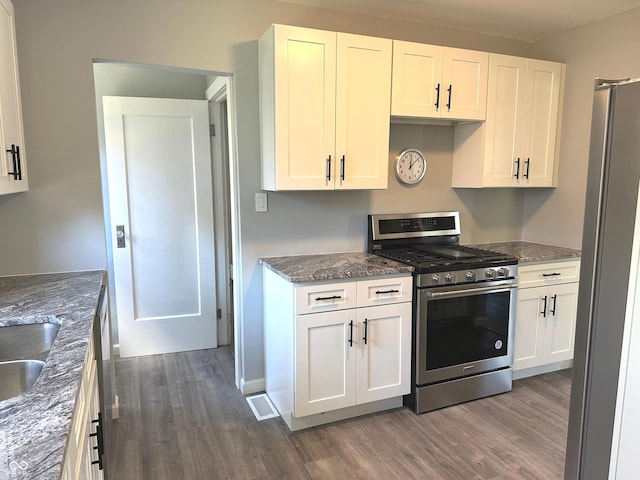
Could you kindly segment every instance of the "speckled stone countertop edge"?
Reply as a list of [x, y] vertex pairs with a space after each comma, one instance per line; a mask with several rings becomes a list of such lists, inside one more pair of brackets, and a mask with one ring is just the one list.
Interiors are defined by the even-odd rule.
[[411, 274], [414, 269], [410, 266], [372, 254], [360, 252], [336, 252], [338, 253], [298, 255], [259, 258], [259, 262], [291, 283], [300, 283], [347, 280], [355, 280], [369, 277]]
[[60, 480], [68, 437], [84, 364], [87, 348], [91, 338], [94, 316], [104, 272], [96, 271], [0, 277], [0, 325], [10, 325], [48, 321], [59, 321], [61, 326], [40, 376], [29, 390], [17, 396], [0, 402], [0, 480]]
[[542, 263], [560, 261], [579, 260], [581, 256], [581, 251], [576, 249], [571, 248], [525, 241], [506, 241], [504, 242], [494, 242], [471, 244], [468, 246], [494, 251], [512, 256], [518, 259], [519, 264], [532, 263]]

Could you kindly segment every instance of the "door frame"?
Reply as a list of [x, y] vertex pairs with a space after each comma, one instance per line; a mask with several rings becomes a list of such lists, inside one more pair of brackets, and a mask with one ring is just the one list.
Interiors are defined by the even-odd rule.
[[[235, 375], [234, 376], [236, 387], [241, 390], [242, 365], [241, 342], [242, 334], [241, 330], [242, 306], [240, 293], [241, 279], [241, 263], [239, 235], [239, 208], [238, 161], [237, 156], [235, 86], [233, 76], [220, 76], [206, 89], [205, 100], [219, 103], [226, 100], [227, 104], [227, 129], [229, 188], [231, 231], [226, 233], [231, 235], [231, 262], [232, 266], [231, 274], [234, 284], [232, 302]], [[214, 204], [216, 200], [214, 191]]]

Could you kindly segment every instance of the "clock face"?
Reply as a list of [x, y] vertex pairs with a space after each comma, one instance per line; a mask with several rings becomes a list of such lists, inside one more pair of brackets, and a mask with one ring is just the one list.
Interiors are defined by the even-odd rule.
[[426, 160], [422, 153], [415, 149], [406, 149], [396, 159], [396, 168], [395, 173], [399, 181], [411, 185], [416, 184], [422, 180], [424, 176], [426, 168]]

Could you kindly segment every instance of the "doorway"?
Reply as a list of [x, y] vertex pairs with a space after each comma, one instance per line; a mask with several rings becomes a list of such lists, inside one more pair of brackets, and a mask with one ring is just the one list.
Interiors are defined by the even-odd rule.
[[211, 159], [208, 136], [208, 110], [206, 102], [202, 100], [115, 96], [103, 96], [103, 109], [109, 204], [112, 234], [116, 244], [113, 250], [113, 274], [119, 337], [119, 356], [126, 357], [204, 349], [217, 347], [216, 322], [216, 290]]
[[[216, 239], [221, 236], [226, 239], [223, 243], [216, 241], [215, 254], [216, 265], [224, 265], [228, 280], [216, 285], [212, 295], [224, 299], [224, 307], [217, 305], [214, 313], [213, 328], [219, 332], [223, 329], [223, 335], [219, 339], [219, 344], [234, 343], [236, 363], [240, 357], [237, 353], [238, 345], [236, 332], [239, 316], [236, 307], [240, 304], [232, 289], [232, 280], [239, 263], [233, 261], [237, 250], [237, 189], [233, 178], [235, 170], [235, 119], [233, 113], [233, 79], [227, 75], [165, 67], [147, 66], [113, 62], [95, 61], [94, 71], [103, 192], [103, 199], [107, 237], [107, 260], [109, 275], [110, 291], [115, 292], [113, 255], [116, 248], [116, 232], [111, 217], [108, 194], [109, 182], [105, 149], [102, 97], [106, 95], [184, 99], [197, 99], [207, 102], [211, 84], [224, 85], [224, 94], [216, 99], [222, 113], [221, 119], [215, 122], [226, 140], [224, 147], [227, 151], [223, 165], [211, 158], [216, 234]], [[120, 337], [116, 307], [118, 299], [116, 294], [111, 302], [112, 320], [116, 353], [119, 353]], [[236, 367], [236, 385], [241, 370]], [[219, 245], [224, 246], [221, 254], [218, 250]], [[221, 223], [217, 218], [221, 216], [225, 219]], [[221, 318], [216, 319], [218, 311]]]

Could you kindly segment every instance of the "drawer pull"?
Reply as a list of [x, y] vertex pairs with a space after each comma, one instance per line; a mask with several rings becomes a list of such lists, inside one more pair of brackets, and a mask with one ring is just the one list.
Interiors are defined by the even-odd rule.
[[316, 302], [320, 301], [335, 300], [340, 299], [343, 297], [334, 295], [335, 296], [325, 297], [316, 297], [315, 300]]
[[560, 276], [561, 274], [560, 272], [557, 272], [553, 273], [543, 273], [542, 275], [543, 277], [547, 277]]
[[391, 290], [381, 291], [376, 291], [375, 293], [376, 295], [387, 294], [391, 294], [398, 293], [401, 291], [394, 289], [389, 289]]

